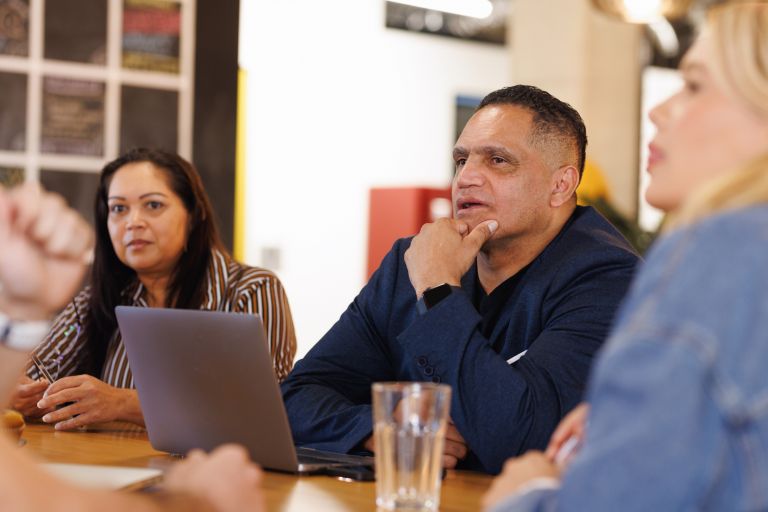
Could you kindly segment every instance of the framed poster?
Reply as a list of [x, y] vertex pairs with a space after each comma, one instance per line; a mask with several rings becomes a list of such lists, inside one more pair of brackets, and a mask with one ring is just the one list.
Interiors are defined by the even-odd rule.
[[40, 147], [42, 153], [47, 153], [98, 156], [104, 156], [104, 120], [105, 86], [102, 82], [79, 80], [49, 76], [43, 78], [43, 88], [42, 123]]
[[174, 73], [179, 73], [180, 61], [181, 7], [180, 2], [157, 0], [124, 0], [123, 19], [122, 54], [122, 64], [125, 68]]
[[27, 57], [29, 52], [29, 0], [0, 0], [0, 55], [18, 56]]

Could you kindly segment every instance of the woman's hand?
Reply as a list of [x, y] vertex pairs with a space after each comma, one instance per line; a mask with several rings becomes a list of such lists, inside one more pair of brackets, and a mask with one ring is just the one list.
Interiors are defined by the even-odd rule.
[[54, 423], [57, 430], [68, 430], [90, 424], [121, 420], [143, 425], [143, 419], [136, 390], [115, 388], [89, 375], [79, 375], [62, 378], [53, 383], [45, 393], [44, 398], [38, 402], [37, 406], [42, 409], [52, 408], [71, 402], [72, 403], [52, 412], [45, 414], [42, 419], [47, 423]]
[[45, 192], [37, 182], [27, 182], [10, 190], [0, 189], [0, 282], [4, 283], [0, 297], [0, 310], [13, 319], [32, 320], [46, 318], [69, 300], [81, 282], [86, 269], [86, 263], [92, 253], [93, 231], [86, 221], [66, 204], [62, 198], [56, 194]]
[[526, 484], [535, 479], [547, 478], [559, 479], [560, 473], [559, 468], [540, 451], [529, 451], [522, 456], [510, 459], [506, 462], [502, 473], [494, 479], [491, 487], [483, 497], [483, 508], [488, 509], [503, 501], [518, 491]]
[[237, 512], [245, 510], [256, 512], [266, 511], [264, 500], [260, 487], [262, 476], [261, 470], [251, 462], [245, 449], [237, 445], [225, 445], [218, 448], [208, 455], [199, 450], [192, 450], [184, 461], [176, 464], [164, 478], [164, 485], [169, 491], [185, 493], [197, 496], [209, 502], [220, 512]]
[[576, 443], [579, 445], [583, 442], [589, 408], [589, 403], [583, 402], [578, 405], [568, 414], [562, 420], [551, 437], [547, 448], [545, 454], [550, 461], [567, 464], [567, 460], [561, 461], [556, 460], [558, 453], [564, 445], [570, 438], [575, 439], [570, 443]]
[[[533, 479], [542, 478], [555, 478], [559, 479], [560, 473], [567, 465], [571, 457], [576, 451], [584, 438], [589, 408], [588, 403], [584, 402], [577, 406], [568, 414], [562, 420], [551, 437], [549, 444], [545, 453], [534, 451], [529, 452], [518, 458], [509, 459], [506, 463], [502, 474], [495, 479], [490, 489], [484, 497], [483, 502], [485, 508], [490, 508], [507, 498]], [[571, 453], [560, 453], [562, 449]], [[568, 444], [568, 448], [563, 449]]]
[[48, 380], [33, 380], [26, 376], [22, 376], [19, 380], [14, 393], [11, 398], [10, 407], [19, 412], [26, 417], [30, 417], [37, 418], [54, 409], [42, 410], [37, 406], [38, 402], [42, 399], [46, 390], [49, 386]]

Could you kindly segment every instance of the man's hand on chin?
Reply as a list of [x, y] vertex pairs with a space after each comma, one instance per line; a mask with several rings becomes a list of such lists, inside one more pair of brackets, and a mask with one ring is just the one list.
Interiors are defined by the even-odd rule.
[[494, 220], [483, 221], [470, 231], [468, 226], [465, 222], [453, 219], [440, 219], [433, 223], [425, 224], [418, 235], [414, 237], [409, 248], [405, 254], [405, 261], [411, 282], [418, 298], [422, 295], [426, 289], [445, 283], [459, 287], [461, 277], [468, 271], [484, 243], [492, 236], [498, 226], [498, 222]]

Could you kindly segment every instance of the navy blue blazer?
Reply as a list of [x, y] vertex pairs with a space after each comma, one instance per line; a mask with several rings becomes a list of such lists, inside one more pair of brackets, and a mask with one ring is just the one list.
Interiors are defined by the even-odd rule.
[[[543, 449], [560, 419], [582, 399], [593, 356], [606, 338], [617, 308], [627, 289], [639, 257], [614, 227], [591, 207], [578, 207], [561, 232], [529, 266], [505, 304], [489, 340], [480, 333], [481, 318], [471, 300], [478, 284], [476, 264], [462, 277], [462, 287], [422, 315], [417, 312], [415, 295], [403, 257], [411, 239], [399, 239], [367, 284], [325, 336], [296, 365], [281, 387], [296, 444], [346, 453], [357, 448], [372, 433], [371, 383], [381, 381], [439, 381], [452, 385], [451, 417], [471, 450], [461, 467], [498, 474], [505, 460], [529, 449]], [[512, 365], [506, 361], [526, 349], [527, 353]]]

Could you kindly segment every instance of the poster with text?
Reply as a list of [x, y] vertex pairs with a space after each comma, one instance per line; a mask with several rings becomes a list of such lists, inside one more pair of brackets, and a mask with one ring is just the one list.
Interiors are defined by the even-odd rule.
[[181, 7], [180, 2], [156, 0], [124, 0], [122, 50], [122, 64], [124, 68], [173, 73], [179, 73], [180, 64], [179, 59], [181, 20]]
[[49, 76], [43, 78], [43, 107], [42, 130], [40, 148], [43, 153], [95, 156], [102, 157], [104, 152], [104, 120], [105, 86], [103, 82], [76, 80]]
[[23, 57], [28, 56], [29, 52], [29, 0], [0, 0], [0, 55], [22, 56]]

